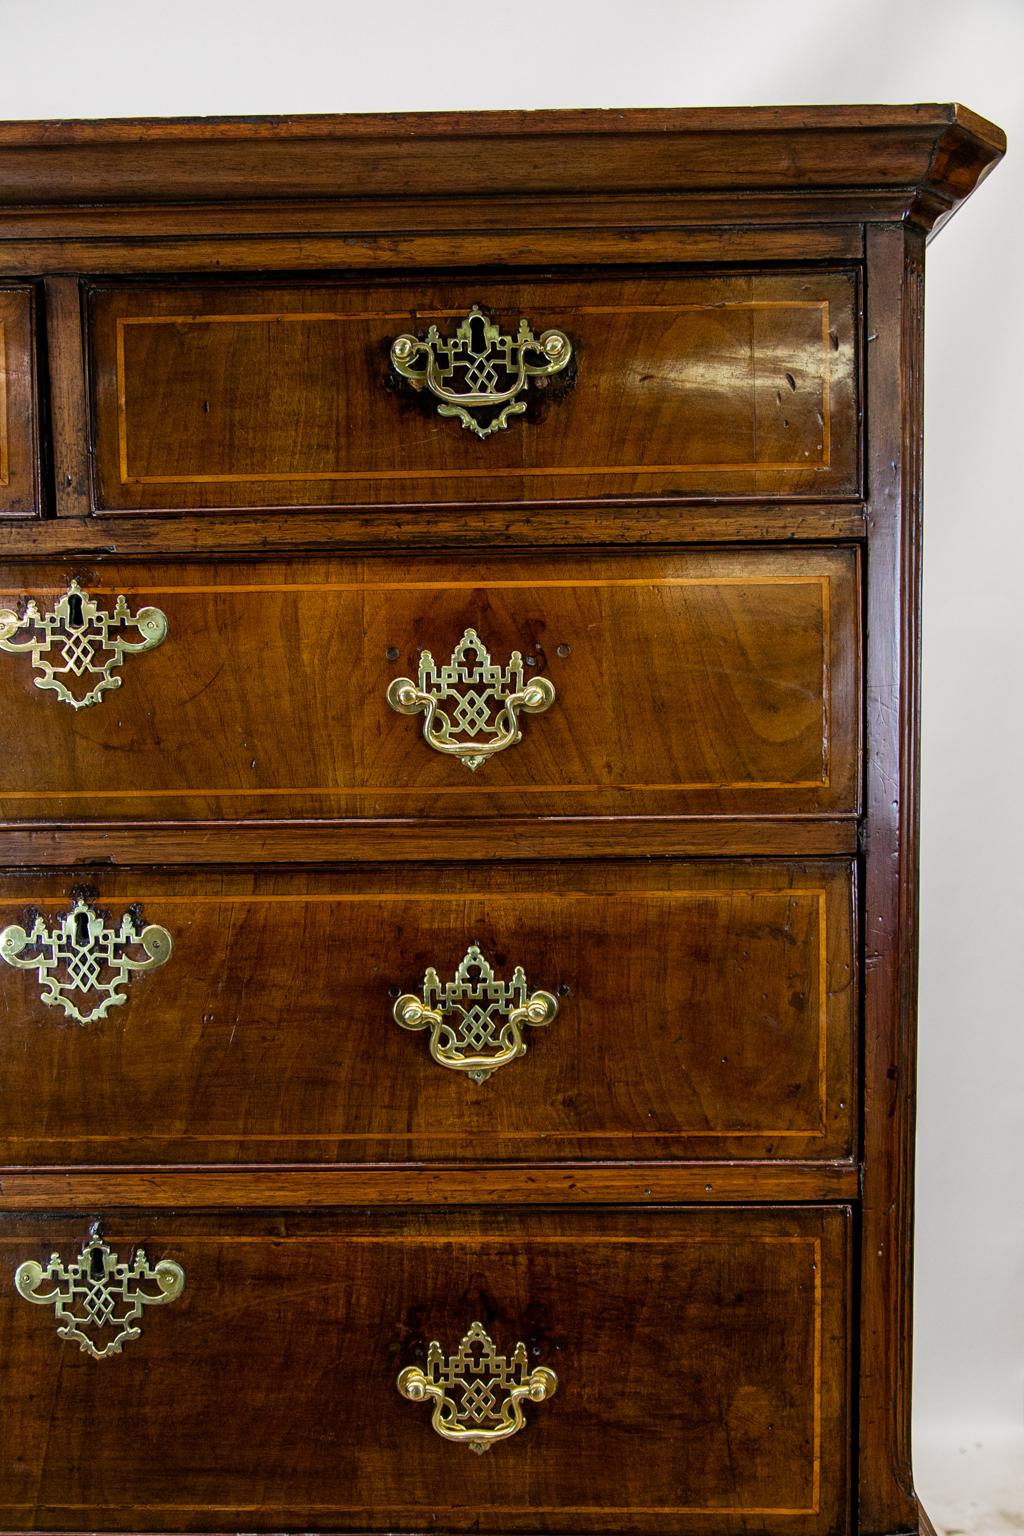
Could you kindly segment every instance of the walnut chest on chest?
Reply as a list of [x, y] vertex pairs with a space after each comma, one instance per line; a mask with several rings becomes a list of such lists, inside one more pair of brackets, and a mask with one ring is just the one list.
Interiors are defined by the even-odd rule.
[[0, 782], [0, 1409], [0, 1526], [6, 1532], [621, 1532], [670, 1536], [887, 1536], [930, 1529], [913, 1493], [908, 1434], [915, 1008], [918, 599], [923, 246], [1003, 153], [1001, 132], [960, 107], [922, 106], [29, 124], [0, 126], [0, 698], [7, 745]]

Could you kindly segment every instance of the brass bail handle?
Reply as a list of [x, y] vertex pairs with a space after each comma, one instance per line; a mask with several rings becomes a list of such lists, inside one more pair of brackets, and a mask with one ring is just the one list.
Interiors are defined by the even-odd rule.
[[551, 1398], [559, 1387], [556, 1373], [545, 1365], [530, 1369], [525, 1342], [517, 1342], [510, 1357], [499, 1354], [494, 1343], [480, 1322], [474, 1322], [451, 1357], [446, 1359], [437, 1340], [429, 1344], [425, 1369], [411, 1365], [398, 1374], [397, 1390], [411, 1402], [432, 1402], [431, 1428], [444, 1439], [467, 1446], [479, 1456], [526, 1427], [523, 1405], [528, 1402], [539, 1403]]
[[472, 1082], [483, 1083], [493, 1072], [523, 1056], [528, 1051], [523, 1028], [548, 1026], [559, 1013], [558, 999], [549, 992], [537, 990], [530, 993], [522, 966], [516, 966], [510, 982], [499, 979], [477, 944], [471, 944], [451, 981], [442, 983], [434, 966], [425, 973], [422, 995], [404, 994], [394, 1002], [393, 1019], [408, 1031], [430, 1030], [430, 1056], [442, 1067], [467, 1075]]
[[404, 677], [393, 679], [386, 691], [387, 704], [399, 714], [424, 716], [422, 737], [434, 751], [457, 758], [471, 771], [477, 771], [489, 758], [517, 744], [522, 738], [520, 715], [540, 714], [549, 709], [556, 697], [554, 684], [545, 676], [526, 678], [521, 652], [513, 651], [505, 668], [496, 665], [474, 628], [467, 629], [447, 662], [438, 667], [430, 650], [421, 652], [417, 680]]
[[526, 412], [525, 394], [532, 379], [541, 387], [567, 367], [573, 355], [572, 343], [564, 331], [552, 328], [536, 337], [526, 318], [521, 319], [516, 334], [507, 334], [477, 305], [472, 306], [451, 337], [443, 338], [436, 324], [430, 326], [424, 339], [405, 333], [392, 341], [391, 360], [394, 371], [417, 390], [426, 390], [438, 400], [437, 414], [455, 419], [482, 440], [506, 428], [511, 418]]

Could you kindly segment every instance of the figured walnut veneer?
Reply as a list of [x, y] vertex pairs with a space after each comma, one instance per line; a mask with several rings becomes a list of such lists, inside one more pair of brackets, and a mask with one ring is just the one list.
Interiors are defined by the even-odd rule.
[[36, 375], [34, 321], [35, 308], [32, 288], [0, 286], [0, 517], [38, 516], [41, 495], [36, 395]]
[[[90, 593], [109, 606], [123, 592], [132, 606], [156, 605], [167, 617], [169, 639], [156, 651], [129, 660], [118, 694], [78, 721], [35, 688], [29, 662], [17, 657], [0, 670], [0, 701], [23, 750], [0, 771], [0, 805], [11, 819], [96, 816], [154, 818], [368, 816], [391, 819], [491, 815], [526, 810], [532, 815], [854, 812], [858, 806], [859, 658], [858, 551], [841, 549], [506, 559], [394, 558], [252, 566], [107, 567]], [[420, 723], [394, 713], [385, 700], [391, 679], [414, 672], [423, 648], [445, 663], [467, 627], [477, 627], [497, 664], [517, 649], [558, 690], [554, 706], [528, 723], [521, 742], [473, 774], [434, 753], [420, 740]], [[24, 569], [22, 579], [33, 592], [54, 592], [53, 568]]]
[[[735, 492], [843, 497], [856, 493], [858, 470], [856, 272], [783, 275], [521, 281], [297, 288], [97, 288], [89, 294], [99, 510], [222, 505], [479, 501]], [[387, 358], [391, 340], [403, 331], [453, 327], [474, 303], [514, 328], [522, 314], [538, 332], [555, 324], [569, 334], [578, 359], [567, 374], [530, 393], [526, 421], [544, 425], [533, 433], [516, 423], [489, 443], [486, 452], [454, 423], [442, 432], [429, 405], [389, 383]]]
[[[67, 603], [35, 656], [0, 651], [0, 925], [27, 966], [0, 964], [0, 1521], [7, 1532], [483, 1532], [543, 1536], [931, 1536], [913, 1488], [910, 1443], [922, 351], [924, 244], [998, 161], [1002, 133], [959, 105], [25, 124], [0, 124], [0, 602], [13, 632], [72, 592], [159, 610], [162, 644], [127, 656], [98, 703], [75, 710], [35, 683], [78, 657]], [[572, 359], [483, 441], [390, 366], [396, 336], [453, 333], [475, 305], [508, 330], [563, 331]], [[396, 1000], [452, 977], [473, 944], [509, 987], [517, 965], [559, 1008], [483, 1083], [446, 1069], [392, 1016]], [[473, 1324], [559, 1381], [514, 1435], [479, 1457], [443, 1439], [397, 1377], [457, 1348]], [[501, 667], [555, 691], [474, 773], [424, 740], [424, 717], [390, 707], [396, 679], [434, 679], [470, 630]], [[98, 1361], [58, 1334], [45, 1287], [111, 1249], [128, 1265], [178, 1265], [174, 1307], [151, 1307], [123, 1353]], [[149, 924], [163, 963], [133, 971], [118, 1005], [96, 1011], [81, 987], [110, 981], [91, 945]], [[101, 1279], [77, 1272], [78, 1300], [103, 1335]]]
[[[533, 865], [527, 870], [398, 867], [342, 876], [153, 876], [137, 870], [102, 879], [102, 904], [135, 903], [172, 933], [175, 952], [159, 973], [133, 979], [126, 1013], [85, 1029], [42, 1028], [35, 974], [7, 982], [8, 1093], [0, 1110], [0, 1155], [8, 1163], [280, 1162], [541, 1159], [850, 1158], [854, 1134], [853, 872], [848, 863], [710, 862], [646, 866], [634, 864]], [[394, 989], [417, 991], [428, 965], [452, 973], [472, 941], [507, 975], [515, 963], [528, 964], [530, 981], [560, 996], [559, 1016], [519, 1061], [479, 1086], [437, 1068], [422, 1041], [390, 1023]], [[0, 883], [0, 925], [35, 909], [50, 915], [67, 876]]]
[[[747, 1529], [826, 1536], [840, 1520], [846, 1472], [849, 1208], [812, 1206], [782, 1211], [573, 1212], [339, 1213], [274, 1218], [236, 1215], [146, 1216], [147, 1252], [173, 1252], [188, 1276], [183, 1297], [144, 1326], [147, 1372], [98, 1370], [88, 1358], [68, 1356], [63, 1391], [13, 1415], [17, 1382], [47, 1373], [53, 1332], [11, 1292], [0, 1296], [0, 1334], [9, 1364], [0, 1398], [11, 1425], [0, 1460], [5, 1496], [0, 1511], [11, 1529], [36, 1505], [31, 1450], [46, 1413], [53, 1441], [39, 1521], [51, 1529], [80, 1528], [86, 1512], [105, 1530], [173, 1530], [318, 1528], [421, 1529], [433, 1518], [452, 1529], [614, 1531], [626, 1520], [642, 1531], [706, 1533], [741, 1519]], [[437, 1442], [416, 1411], [392, 1397], [397, 1369], [421, 1359], [428, 1338], [458, 1340], [472, 1307], [485, 1308], [497, 1342], [525, 1333], [531, 1353], [557, 1368], [562, 1412], [535, 1414], [525, 1432], [484, 1459]], [[15, 1260], [34, 1250], [43, 1221], [22, 1216], [0, 1238], [0, 1253]], [[197, 1405], [217, 1397], [230, 1370], [233, 1408], [217, 1425], [215, 1459]], [[45, 1218], [47, 1241], [68, 1242], [80, 1223]], [[109, 1226], [112, 1246], [128, 1246], [134, 1228], [122, 1218]], [[187, 1394], [159, 1388], [187, 1380]]]

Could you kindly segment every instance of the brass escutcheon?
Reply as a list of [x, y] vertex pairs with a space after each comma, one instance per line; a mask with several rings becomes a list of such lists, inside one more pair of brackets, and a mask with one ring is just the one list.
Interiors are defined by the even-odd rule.
[[[142, 1329], [135, 1325], [145, 1306], [165, 1304], [179, 1297], [186, 1278], [180, 1264], [165, 1258], [151, 1266], [143, 1249], [136, 1250], [133, 1262], [121, 1262], [117, 1254], [96, 1234], [82, 1248], [76, 1260], [66, 1265], [55, 1251], [45, 1266], [34, 1260], [25, 1261], [15, 1271], [14, 1284], [20, 1296], [34, 1304], [55, 1308], [59, 1337], [79, 1343], [80, 1351], [100, 1360], [122, 1352], [124, 1343], [139, 1337]], [[93, 1335], [113, 1330], [113, 1336], [101, 1345]]]
[[59, 701], [77, 710], [98, 704], [106, 691], [121, 687], [122, 678], [117, 673], [127, 655], [157, 648], [167, 636], [166, 614], [154, 607], [143, 607], [133, 616], [122, 594], [117, 597], [112, 614], [104, 610], [74, 580], [50, 611], [42, 612], [35, 600], [29, 599], [21, 616], [10, 609], [0, 609], [0, 649], [15, 655], [29, 655], [36, 675], [33, 681], [38, 689], [55, 692]]
[[130, 907], [117, 926], [112, 926], [83, 897], [51, 925], [39, 914], [29, 928], [12, 924], [0, 932], [0, 959], [15, 968], [37, 971], [43, 1005], [60, 1007], [66, 1015], [82, 1026], [106, 1017], [110, 1008], [126, 1003], [125, 990], [133, 973], [152, 971], [166, 962], [174, 949], [170, 933], [159, 924], [144, 925]]

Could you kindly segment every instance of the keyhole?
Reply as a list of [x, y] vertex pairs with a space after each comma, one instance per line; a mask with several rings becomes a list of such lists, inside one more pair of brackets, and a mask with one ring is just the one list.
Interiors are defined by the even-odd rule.
[[474, 316], [470, 322], [471, 348], [474, 354], [479, 355], [484, 353], [486, 346], [485, 320], [479, 316]]
[[75, 916], [74, 928], [76, 945], [83, 948], [87, 945], [89, 938], [89, 927], [87, 914], [83, 912], [78, 912]]
[[90, 1259], [90, 1279], [94, 1281], [101, 1281], [104, 1276], [104, 1262], [102, 1252], [98, 1248], [91, 1250]]
[[68, 613], [70, 626], [79, 627], [83, 624], [83, 611], [82, 598], [79, 593], [71, 593], [68, 597]]

